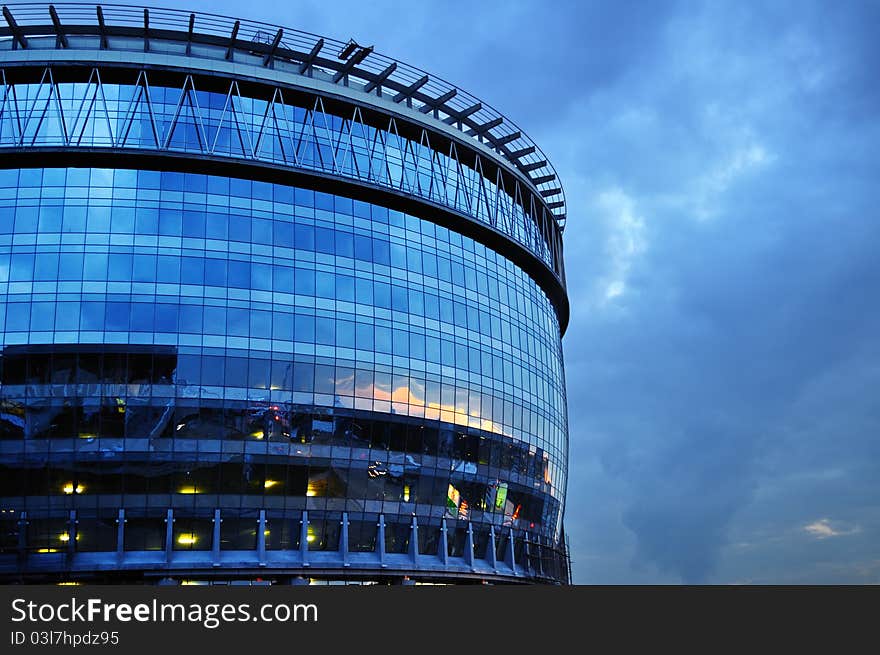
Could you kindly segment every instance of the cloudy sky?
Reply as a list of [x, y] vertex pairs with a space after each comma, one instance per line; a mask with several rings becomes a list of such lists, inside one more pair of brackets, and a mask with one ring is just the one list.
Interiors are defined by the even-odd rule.
[[880, 2], [499, 2], [271, 1], [187, 0], [188, 8], [277, 23], [345, 40], [351, 37], [457, 84], [497, 107], [533, 137], [554, 163], [566, 188], [569, 214], [565, 237], [572, 322], [564, 341], [568, 377], [571, 456], [566, 525], [572, 542], [574, 579], [579, 583], [880, 583], [880, 183]]

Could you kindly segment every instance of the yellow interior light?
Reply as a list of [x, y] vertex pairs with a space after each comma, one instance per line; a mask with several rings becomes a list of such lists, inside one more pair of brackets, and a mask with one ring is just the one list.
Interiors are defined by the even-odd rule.
[[198, 494], [199, 492], [196, 487], [191, 485], [192, 486], [184, 486], [179, 489], [178, 493], [183, 494]]
[[409, 502], [410, 498], [410, 485], [404, 485], [403, 496], [404, 503], [405, 502]]
[[189, 534], [185, 533], [178, 536], [178, 544], [183, 545], [192, 545], [196, 543], [198, 538], [193, 534]]
[[69, 542], [70, 538], [68, 533], [66, 532], [59, 535], [59, 537], [60, 541], [65, 542]]
[[266, 479], [264, 483], [264, 488], [267, 489], [271, 488], [279, 484], [279, 481], [276, 480]]

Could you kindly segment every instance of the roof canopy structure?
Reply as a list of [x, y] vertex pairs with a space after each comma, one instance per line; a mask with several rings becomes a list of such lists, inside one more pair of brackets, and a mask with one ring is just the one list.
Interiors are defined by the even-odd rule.
[[220, 16], [159, 8], [142, 9], [124, 5], [61, 3], [47, 6], [41, 2], [2, 6], [4, 21], [0, 23], [0, 39], [11, 39], [13, 49], [33, 49], [32, 37], [54, 37], [56, 49], [71, 48], [71, 37], [97, 36], [101, 49], [113, 49], [113, 37], [137, 38], [142, 41], [144, 52], [151, 52], [160, 40], [186, 42], [186, 55], [196, 55], [192, 46], [220, 46], [226, 60], [232, 60], [237, 51], [259, 56], [264, 68], [274, 68], [278, 62], [294, 64], [299, 75], [313, 76], [316, 71], [324, 73], [332, 83], [353, 91], [385, 99], [459, 131], [508, 163], [533, 187], [562, 232], [565, 226], [566, 210], [564, 192], [554, 169], [540, 149], [521, 129], [490, 106], [461, 89], [433, 75], [375, 52], [372, 46], [365, 47], [353, 40], [342, 42], [298, 30]]

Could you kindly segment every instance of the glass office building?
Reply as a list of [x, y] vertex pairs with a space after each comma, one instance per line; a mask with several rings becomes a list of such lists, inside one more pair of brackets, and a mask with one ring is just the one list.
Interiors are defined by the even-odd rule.
[[0, 576], [3, 582], [379, 582], [569, 582], [563, 519], [568, 440], [561, 338], [569, 318], [561, 251], [566, 204], [554, 171], [537, 146], [508, 120], [461, 89], [363, 46], [272, 26], [178, 11], [112, 6], [30, 4], [4, 7], [0, 33]]

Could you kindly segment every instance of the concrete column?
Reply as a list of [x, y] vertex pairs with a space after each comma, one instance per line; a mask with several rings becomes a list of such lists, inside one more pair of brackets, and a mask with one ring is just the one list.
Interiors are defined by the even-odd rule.
[[215, 509], [213, 517], [212, 557], [212, 567], [220, 567], [221, 526], [222, 520], [220, 509]]
[[468, 525], [464, 557], [467, 564], [472, 568], [474, 567], [474, 540], [472, 524], [469, 520]]
[[348, 514], [347, 512], [343, 512], [340, 524], [341, 531], [339, 551], [343, 563], [343, 567], [347, 567], [350, 565], [348, 561], [349, 545], [349, 525]]
[[77, 524], [77, 510], [70, 510], [67, 525], [67, 530], [68, 538], [66, 551], [69, 559], [75, 552], [76, 548]]
[[300, 541], [300, 552], [302, 560], [302, 565], [305, 567], [309, 566], [308, 559], [308, 512], [304, 509], [302, 512]]
[[417, 562], [419, 553], [418, 550], [418, 530], [417, 519], [414, 514], [412, 518], [411, 532], [409, 544], [409, 555], [415, 565]]
[[19, 532], [18, 530], [18, 545], [19, 555], [23, 557], [27, 549], [27, 527], [28, 523], [26, 511], [21, 511], [18, 523]]
[[379, 514], [379, 521], [377, 525], [377, 550], [381, 567], [386, 567], [385, 558], [385, 527], [384, 514]]
[[173, 524], [174, 520], [173, 515], [173, 510], [169, 508], [167, 511], [166, 518], [165, 555], [166, 563], [170, 563], [172, 555], [173, 543]]
[[514, 553], [514, 536], [511, 527], [508, 533], [508, 546], [506, 550], [505, 557], [505, 562], [515, 573], [516, 569]]
[[493, 569], [497, 569], [496, 550], [496, 542], [494, 526], [490, 526], [489, 541], [487, 547], [487, 560], [489, 564]]
[[125, 534], [125, 525], [126, 521], [125, 516], [125, 510], [121, 508], [118, 510], [117, 525], [117, 547], [116, 551], [117, 561], [120, 565], [124, 558]]
[[446, 518], [442, 519], [440, 535], [439, 554], [441, 560], [444, 566], [448, 565], [448, 547], [447, 524]]
[[266, 524], [266, 516], [265, 509], [261, 509], [259, 512], [259, 517], [257, 523], [257, 553], [259, 566], [266, 566], [266, 542], [265, 538]]

